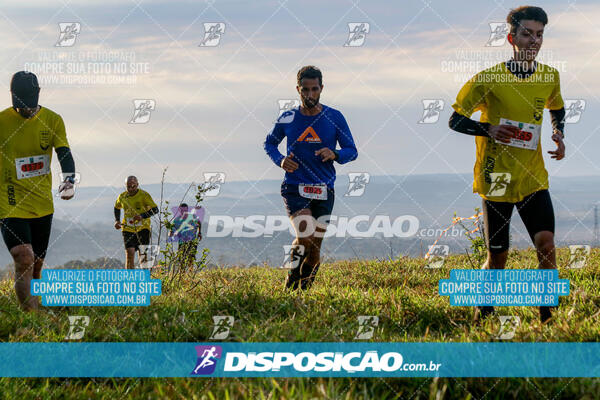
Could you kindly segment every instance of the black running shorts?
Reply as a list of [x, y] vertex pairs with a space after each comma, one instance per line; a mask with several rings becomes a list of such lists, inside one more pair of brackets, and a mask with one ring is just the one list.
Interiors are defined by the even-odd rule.
[[532, 241], [533, 241], [535, 234], [541, 231], [549, 231], [554, 233], [555, 227], [555, 220], [552, 203], [548, 190], [540, 190], [527, 196], [522, 200], [516, 203], [489, 201], [491, 200], [483, 200], [483, 210], [486, 242], [490, 253], [500, 253], [509, 249], [509, 229], [513, 208], [515, 205], [517, 209]]
[[283, 183], [281, 187], [281, 195], [282, 195], [288, 216], [291, 216], [300, 210], [305, 209], [309, 209], [313, 217], [317, 219], [324, 217], [323, 223], [329, 223], [329, 217], [333, 209], [335, 194], [333, 188], [327, 188], [327, 200], [306, 199], [299, 194], [299, 185], [295, 184], [287, 184]]
[[34, 256], [40, 259], [45, 258], [50, 236], [53, 213], [45, 216], [37, 218], [6, 218], [1, 220], [1, 232], [5, 243], [9, 251], [17, 245], [28, 244], [32, 245]]
[[125, 248], [134, 248], [138, 251], [140, 245], [150, 245], [150, 230], [144, 229], [137, 232], [131, 232], [123, 231], [123, 237]]

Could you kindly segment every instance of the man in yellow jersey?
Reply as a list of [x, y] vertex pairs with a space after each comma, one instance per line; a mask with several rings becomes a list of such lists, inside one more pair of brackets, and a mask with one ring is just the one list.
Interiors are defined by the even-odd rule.
[[[559, 72], [553, 68], [535, 61], [543, 40], [544, 28], [548, 21], [546, 13], [540, 7], [525, 6], [512, 10], [506, 19], [511, 28], [507, 39], [513, 48], [513, 58], [478, 73], [462, 87], [453, 106], [455, 111], [449, 121], [450, 128], [459, 132], [475, 136], [476, 150], [473, 191], [483, 198], [483, 212], [488, 255], [484, 268], [504, 269], [507, 259], [509, 244], [509, 229], [513, 208], [516, 207], [536, 248], [540, 269], [556, 269], [554, 237], [555, 222], [552, 204], [548, 190], [548, 174], [545, 168], [541, 146], [541, 128], [544, 107], [549, 109], [553, 127], [552, 139], [557, 145], [556, 150], [548, 151], [552, 159], [561, 160], [565, 156], [564, 133], [564, 105], [560, 91]], [[476, 320], [493, 313], [493, 307], [477, 307], [475, 314]], [[543, 323], [551, 318], [551, 307], [540, 307], [540, 318]], [[481, 111], [480, 121], [469, 119], [475, 111]]]
[[1, 233], [15, 264], [15, 291], [21, 307], [27, 311], [36, 310], [39, 306], [38, 298], [30, 295], [31, 279], [41, 279], [41, 272], [49, 241], [53, 212], [52, 178], [50, 167], [52, 159], [52, 148], [56, 151], [65, 179], [59, 186], [61, 198], [67, 200], [73, 197], [73, 188], [75, 173], [75, 164], [68, 144], [64, 123], [60, 115], [38, 104], [40, 88], [35, 74], [21, 71], [13, 75], [10, 88], [13, 106], [0, 112], [1, 180], [0, 205]]
[[[126, 251], [126, 268], [133, 269], [134, 265], [135, 252], [139, 250], [141, 246], [149, 246], [151, 237], [151, 224], [150, 217], [158, 213], [158, 208], [149, 193], [139, 188], [139, 184], [136, 176], [128, 176], [126, 183], [127, 190], [119, 195], [114, 205], [115, 229], [122, 229], [124, 243]], [[122, 222], [120, 220], [121, 209], [125, 210]]]

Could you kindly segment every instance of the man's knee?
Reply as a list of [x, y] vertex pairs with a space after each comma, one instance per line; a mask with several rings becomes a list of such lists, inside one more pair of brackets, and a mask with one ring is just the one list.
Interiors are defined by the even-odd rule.
[[311, 237], [314, 235], [316, 227], [316, 222], [312, 215], [308, 210], [304, 210], [307, 212], [301, 212], [292, 218], [292, 223], [294, 227], [296, 233], [296, 237], [306, 239]]
[[32, 268], [35, 260], [34, 254], [31, 246], [27, 245], [18, 245], [11, 249], [10, 252], [14, 260], [16, 268]]
[[534, 238], [535, 245], [537, 250], [545, 254], [547, 254], [555, 250], [554, 238], [554, 234], [549, 231], [543, 231], [537, 233]]

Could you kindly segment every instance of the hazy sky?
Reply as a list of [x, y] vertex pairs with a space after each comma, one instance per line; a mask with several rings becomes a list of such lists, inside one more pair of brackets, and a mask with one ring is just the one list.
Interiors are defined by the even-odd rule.
[[[11, 105], [7, 84], [16, 70], [38, 68], [42, 89], [40, 103], [63, 116], [83, 186], [121, 185], [127, 175], [136, 174], [142, 183], [158, 183], [163, 168], [169, 166], [167, 179], [172, 182], [203, 181], [203, 172], [225, 172], [228, 180], [252, 180], [282, 177], [283, 171], [272, 164], [261, 145], [278, 113], [278, 99], [296, 99], [295, 74], [301, 65], [316, 64], [324, 73], [323, 103], [343, 111], [359, 148], [359, 158], [349, 166], [338, 167], [339, 172], [365, 171], [375, 175], [471, 172], [474, 159], [474, 139], [448, 131], [447, 122], [455, 95], [468, 76], [478, 71], [481, 63], [507, 59], [511, 53], [509, 46], [485, 47], [490, 35], [490, 22], [503, 22], [509, 9], [521, 4], [513, 1], [446, 2], [440, 1], [353, 2], [349, 0], [329, 1], [215, 1], [63, 1], [52, 4], [47, 1], [4, 1], [0, 13], [1, 56], [0, 89], [5, 91], [2, 108]], [[545, 1], [543, 5], [549, 16], [541, 59], [560, 69], [563, 99], [585, 99], [586, 106], [579, 123], [566, 125], [567, 158], [559, 163], [544, 156], [551, 175], [600, 175], [598, 127], [600, 51], [600, 5], [583, 2]], [[445, 103], [437, 124], [420, 124], [424, 99], [441, 99]], [[349, 35], [348, 23], [367, 22], [370, 27], [362, 47], [343, 47]], [[147, 123], [131, 124], [135, 99], [150, 99], [156, 103]], [[225, 23], [225, 31], [216, 47], [200, 46], [205, 34], [204, 23]], [[57, 47], [60, 23], [79, 23], [80, 29], [72, 46]], [[103, 67], [111, 70], [103, 77], [136, 80], [117, 84], [72, 82], [85, 77], [102, 77]], [[545, 112], [543, 152], [555, 147], [549, 138], [549, 115]], [[95, 61], [95, 55], [118, 57], [109, 63]], [[141, 70], [130, 73], [131, 61]]]

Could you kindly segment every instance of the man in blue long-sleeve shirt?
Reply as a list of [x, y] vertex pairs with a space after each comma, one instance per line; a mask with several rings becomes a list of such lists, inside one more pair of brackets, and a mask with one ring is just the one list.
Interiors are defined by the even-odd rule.
[[[320, 248], [334, 204], [334, 185], [336, 174], [333, 161], [344, 164], [357, 158], [357, 150], [345, 119], [340, 112], [319, 102], [321, 92], [323, 88], [321, 71], [313, 66], [305, 66], [298, 71], [296, 88], [301, 98], [301, 106], [283, 113], [278, 119], [272, 131], [268, 134], [264, 143], [265, 150], [273, 162], [286, 171], [281, 188], [281, 192], [286, 208], [296, 232], [296, 237], [293, 243], [290, 259], [299, 261], [290, 269], [286, 283], [286, 288], [298, 289], [307, 289], [312, 285], [320, 264]], [[287, 137], [287, 157], [280, 153], [277, 146]], [[340, 143], [340, 149], [336, 150], [336, 143]]]

